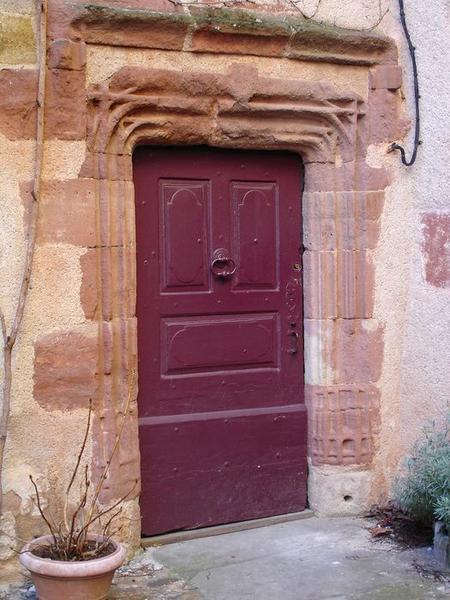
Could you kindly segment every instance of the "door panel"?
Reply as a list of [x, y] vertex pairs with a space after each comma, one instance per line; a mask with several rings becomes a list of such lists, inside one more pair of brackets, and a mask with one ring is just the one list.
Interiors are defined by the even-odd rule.
[[278, 263], [279, 258], [278, 221], [278, 188], [275, 184], [232, 182], [231, 191], [234, 214], [234, 232], [232, 248], [240, 267], [232, 286], [236, 290], [275, 289], [279, 288]]
[[178, 372], [206, 372], [221, 371], [227, 368], [238, 369], [253, 368], [262, 366], [275, 368], [277, 364], [278, 332], [278, 315], [270, 314], [219, 315], [214, 318], [208, 317], [187, 317], [162, 321], [163, 328], [161, 354], [165, 360], [162, 372], [167, 375]]
[[162, 261], [163, 267], [162, 271], [163, 277], [161, 292], [180, 292], [187, 288], [192, 291], [209, 289], [208, 241], [207, 236], [210, 217], [210, 198], [208, 182], [161, 180], [160, 185], [161, 223], [161, 246], [163, 250]]
[[141, 508], [145, 535], [302, 510], [306, 501], [306, 415], [303, 400], [303, 357], [300, 265], [301, 166], [298, 157], [287, 153], [245, 152], [205, 149], [139, 148], [134, 154], [134, 170], [136, 193], [139, 374], [139, 428], [142, 462], [142, 485]]

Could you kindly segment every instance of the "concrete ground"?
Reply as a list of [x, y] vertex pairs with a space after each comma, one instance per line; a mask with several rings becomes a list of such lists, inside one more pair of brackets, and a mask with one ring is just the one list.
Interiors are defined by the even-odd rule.
[[[450, 600], [450, 578], [436, 574], [429, 550], [403, 550], [390, 541], [373, 541], [368, 531], [369, 521], [349, 518], [331, 519], [310, 518], [261, 528], [182, 542], [148, 549], [117, 574], [108, 600], [356, 600]], [[31, 599], [35, 597], [33, 590], [25, 587], [7, 596], [8, 600]]]

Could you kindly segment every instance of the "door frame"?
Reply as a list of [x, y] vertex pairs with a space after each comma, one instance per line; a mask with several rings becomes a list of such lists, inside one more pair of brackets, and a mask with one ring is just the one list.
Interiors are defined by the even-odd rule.
[[[383, 109], [391, 98], [377, 94], [382, 83], [373, 83], [366, 99], [353, 89], [326, 83], [320, 69], [309, 80], [263, 74], [247, 57], [232, 63], [226, 71], [220, 71], [207, 53], [201, 70], [183, 63], [190, 51], [179, 51], [177, 61], [170, 62], [174, 54], [172, 50], [167, 55], [169, 67], [157, 68], [115, 65], [113, 74], [104, 82], [88, 86], [88, 152], [79, 177], [96, 180], [96, 270], [86, 276], [84, 284], [97, 292], [95, 319], [98, 324], [98, 397], [94, 435], [97, 451], [93, 463], [94, 471], [102, 469], [102, 459], [118, 434], [123, 397], [131, 396], [131, 410], [120, 447], [111, 467], [110, 484], [101, 499], [107, 502], [128, 490], [139, 475], [136, 396], [136, 302], [134, 200], [131, 157], [134, 147], [141, 142], [151, 145], [207, 145], [218, 148], [287, 150], [299, 154], [306, 166], [304, 205], [304, 242], [308, 255], [304, 270], [306, 404], [309, 410], [309, 454], [311, 467], [353, 465], [357, 472], [367, 472], [375, 452], [379, 397], [376, 374], [365, 368], [346, 378], [345, 363], [355, 363], [355, 355], [378, 365], [382, 356], [381, 329], [372, 324], [373, 304], [373, 267], [368, 250], [376, 245], [377, 233], [369, 244], [347, 246], [344, 237], [337, 234], [332, 252], [316, 227], [318, 213], [326, 206], [324, 217], [345, 207], [345, 226], [356, 231], [370, 216], [377, 220], [382, 211], [383, 191], [390, 181], [386, 170], [369, 167], [363, 159], [374, 137], [368, 129], [368, 112]], [[354, 40], [348, 45], [334, 40], [328, 57], [320, 58], [338, 71], [349, 63], [349, 52], [355, 52], [350, 61], [371, 76], [370, 70], [393, 68], [395, 48], [388, 40], [373, 42], [371, 35], [361, 35], [362, 48], [356, 49]], [[318, 470], [310, 483], [310, 498], [319, 509], [325, 484]], [[83, 23], [83, 36], [90, 44], [90, 25], [95, 24], [96, 35], [101, 37], [102, 27], [90, 13], [86, 22], [78, 15], [77, 24]], [[347, 483], [353, 490], [337, 495], [338, 506], [346, 507], [346, 498], [361, 488], [355, 477]], [[351, 332], [334, 322], [341, 317], [351, 322]], [[348, 248], [355, 250], [350, 262], [345, 255]], [[316, 38], [304, 42], [315, 48]], [[360, 497], [369, 495], [367, 486]], [[266, 27], [263, 17], [259, 31]]]

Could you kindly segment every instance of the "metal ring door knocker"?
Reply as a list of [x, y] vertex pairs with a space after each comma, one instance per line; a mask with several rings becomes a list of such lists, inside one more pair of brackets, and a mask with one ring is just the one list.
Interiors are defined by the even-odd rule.
[[214, 251], [211, 264], [211, 272], [217, 277], [223, 279], [230, 278], [236, 271], [236, 264], [234, 260], [229, 256], [229, 251], [223, 248], [219, 248]]

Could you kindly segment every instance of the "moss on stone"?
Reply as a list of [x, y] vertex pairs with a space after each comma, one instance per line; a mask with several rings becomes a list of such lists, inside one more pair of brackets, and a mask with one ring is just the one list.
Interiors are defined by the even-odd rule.
[[189, 9], [197, 27], [208, 27], [224, 31], [231, 32], [248, 33], [267, 36], [272, 35], [279, 35], [290, 36], [293, 32], [292, 26], [287, 22], [285, 18], [272, 16], [267, 14], [248, 11], [240, 9], [230, 9], [209, 7], [205, 8], [193, 6]]
[[158, 23], [162, 25], [171, 25], [175, 27], [192, 25], [194, 20], [190, 15], [182, 13], [173, 14], [141, 9], [134, 9], [91, 4], [86, 4], [81, 7], [81, 12], [75, 22], [81, 21], [88, 24], [97, 22], [99, 20], [113, 24], [125, 21], [132, 21], [136, 23], [147, 24]]
[[336, 26], [307, 19], [301, 15], [272, 15], [268, 13], [237, 9], [191, 6], [188, 13], [166, 13], [142, 9], [131, 9], [92, 4], [81, 5], [81, 11], [75, 22], [79, 21], [87, 24], [102, 21], [109, 24], [119, 24], [129, 20], [139, 24], [157, 24], [161, 27], [179, 29], [179, 28], [206, 29], [229, 33], [236, 33], [259, 36], [276, 36], [291, 37], [293, 47], [301, 47], [303, 42], [309, 46], [316, 45], [325, 50], [335, 47], [354, 49], [362, 46], [367, 50], [387, 50], [392, 44], [390, 39], [378, 33], [340, 28]]

